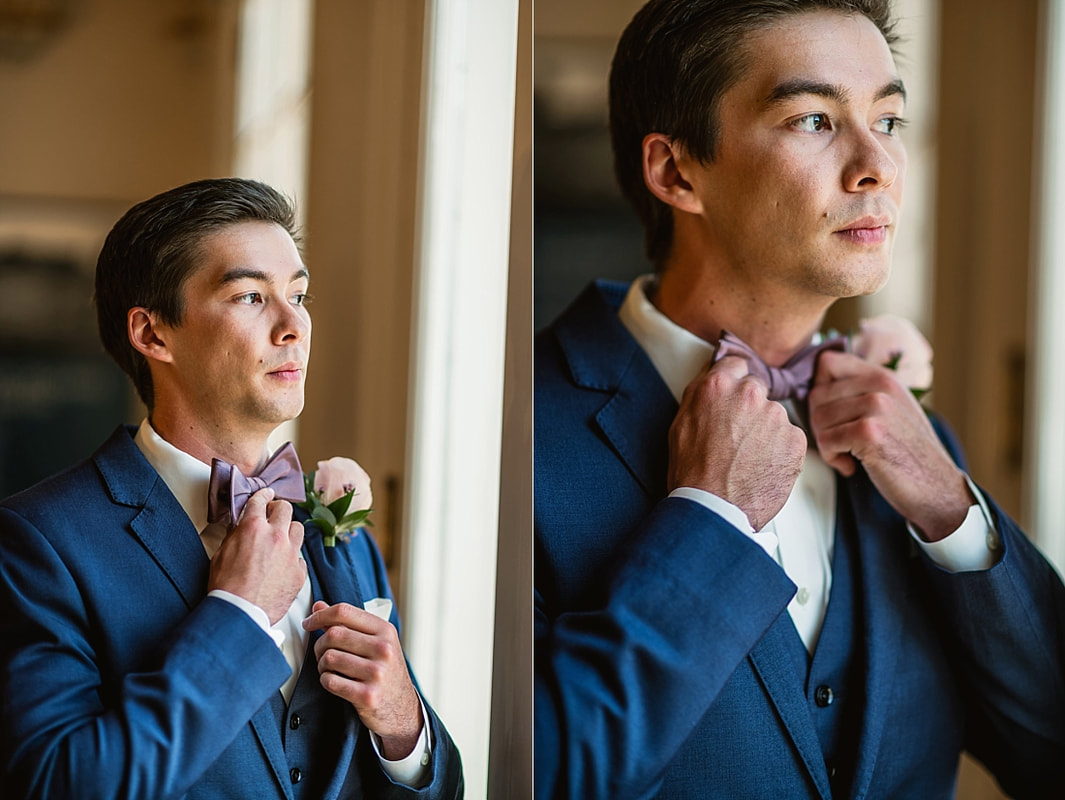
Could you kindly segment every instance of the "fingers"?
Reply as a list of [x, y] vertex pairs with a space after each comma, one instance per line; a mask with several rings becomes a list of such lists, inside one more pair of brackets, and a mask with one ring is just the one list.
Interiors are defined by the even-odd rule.
[[267, 513], [268, 506], [274, 499], [275, 493], [272, 488], [267, 487], [258, 491], [251, 495], [244, 507], [239, 518], [235, 524], [238, 524], [246, 518], [250, 518], [258, 517], [267, 518]]
[[[292, 520], [293, 509], [290, 502], [283, 500], [273, 500], [266, 505], [266, 516], [268, 521], [272, 524], [282, 526], [287, 526]], [[273, 490], [265, 489], [260, 492], [271, 491]]]
[[289, 540], [293, 547], [298, 550], [302, 547], [305, 531], [303, 524], [298, 521], [291, 521], [289, 524]]
[[737, 356], [727, 356], [712, 364], [708, 372], [711, 373], [720, 374], [738, 381], [749, 374], [748, 362], [744, 359]]
[[346, 603], [341, 603], [331, 606], [321, 601], [317, 601], [312, 608], [312, 614], [303, 621], [304, 630], [317, 630], [336, 626], [340, 626], [355, 631], [371, 634], [376, 634], [386, 630], [385, 626], [392, 627], [390, 623], [365, 610]]
[[818, 386], [831, 383], [845, 377], [861, 374], [871, 367], [875, 369], [877, 368], [854, 354], [840, 351], [824, 350], [818, 356], [813, 385]]
[[332, 671], [342, 671], [350, 677], [356, 677], [361, 674], [339, 669], [339, 663], [350, 663], [349, 659], [329, 655], [330, 651], [337, 651], [353, 657], [386, 663], [395, 658], [395, 652], [399, 647], [397, 637], [389, 635], [383, 631], [373, 633], [355, 629], [342, 625], [327, 626], [323, 633], [314, 644], [315, 654], [322, 669]]

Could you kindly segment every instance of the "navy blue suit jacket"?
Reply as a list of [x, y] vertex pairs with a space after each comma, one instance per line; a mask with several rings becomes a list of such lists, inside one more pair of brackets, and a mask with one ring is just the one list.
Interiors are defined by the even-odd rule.
[[[790, 654], [786, 637], [797, 635], [785, 609], [796, 588], [764, 550], [712, 512], [689, 500], [666, 497], [667, 433], [678, 406], [645, 354], [616, 317], [627, 286], [603, 283], [590, 287], [536, 342], [535, 371], [535, 769], [537, 798], [829, 798], [829, 776], [811, 717], [808, 686]], [[847, 529], [857, 543], [862, 677], [859, 737], [849, 796], [856, 798], [952, 798], [960, 750], [970, 748], [1017, 797], [1060, 797], [1059, 771], [1065, 757], [1064, 593], [1057, 575], [1007, 516], [991, 505], [1003, 545], [1001, 561], [985, 572], [951, 574], [937, 568], [914, 547], [903, 522], [860, 470], [852, 479], [838, 479], [837, 535]], [[957, 458], [957, 447], [939, 427]]]
[[[222, 600], [206, 597], [209, 562], [198, 536], [178, 502], [132, 441], [133, 429], [119, 428], [91, 459], [0, 504], [0, 694], [3, 724], [0, 736], [0, 798], [219, 798], [292, 798], [289, 772], [270, 701], [290, 672], [276, 645], [241, 610]], [[438, 718], [430, 711], [433, 742], [432, 783], [418, 792], [392, 783], [381, 770], [364, 727], [347, 702], [327, 694], [321, 701], [346, 705], [331, 736], [338, 753], [324, 797], [453, 798], [462, 796], [461, 766], [454, 745]], [[372, 540], [363, 532], [335, 548], [324, 548], [319, 534], [308, 529], [303, 551], [325, 601], [362, 604], [363, 599], [391, 595], [384, 566]]]

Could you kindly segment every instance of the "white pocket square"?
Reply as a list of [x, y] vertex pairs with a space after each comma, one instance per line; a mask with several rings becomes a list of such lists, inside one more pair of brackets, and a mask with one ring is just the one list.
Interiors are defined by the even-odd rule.
[[392, 600], [387, 598], [378, 597], [364, 602], [364, 609], [369, 612], [382, 619], [388, 621], [392, 612], [393, 604]]

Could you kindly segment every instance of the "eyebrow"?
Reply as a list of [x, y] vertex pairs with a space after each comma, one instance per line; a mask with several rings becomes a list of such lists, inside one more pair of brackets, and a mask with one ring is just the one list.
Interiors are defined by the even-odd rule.
[[[246, 267], [238, 267], [228, 271], [219, 279], [219, 285], [223, 286], [243, 280], [255, 280], [269, 284], [273, 284], [273, 276], [264, 271]], [[309, 273], [306, 268], [302, 268], [294, 272], [289, 282], [293, 282], [303, 279], [309, 280]]]
[[[851, 95], [848, 89], [840, 85], [803, 79], [797, 79], [781, 83], [774, 87], [765, 100], [765, 107], [769, 108], [800, 96], [811, 95], [822, 97], [842, 105], [849, 103]], [[882, 86], [874, 96], [874, 103], [893, 96], [900, 96], [905, 102], [906, 92], [902, 79], [896, 79]]]

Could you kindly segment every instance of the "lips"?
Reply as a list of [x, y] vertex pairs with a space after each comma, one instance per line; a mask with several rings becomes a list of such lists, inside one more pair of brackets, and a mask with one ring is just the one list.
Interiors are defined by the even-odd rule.
[[846, 225], [835, 232], [840, 233], [845, 233], [851, 231], [876, 229], [889, 227], [891, 223], [891, 218], [884, 216], [866, 216]]
[[287, 362], [268, 372], [268, 374], [281, 378], [290, 380], [297, 379], [302, 375], [304, 369], [303, 364], [296, 362]]
[[849, 223], [844, 227], [834, 232], [838, 236], [852, 243], [860, 245], [878, 245], [886, 241], [888, 230], [891, 224], [891, 218], [882, 216], [866, 216]]

